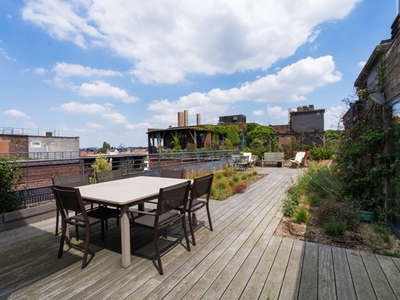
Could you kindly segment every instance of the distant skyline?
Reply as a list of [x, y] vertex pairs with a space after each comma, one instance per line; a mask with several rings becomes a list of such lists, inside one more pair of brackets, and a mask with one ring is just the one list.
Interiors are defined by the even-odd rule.
[[60, 0], [2, 0], [0, 4], [0, 128], [24, 128], [24, 133], [35, 135], [50, 131], [61, 136], [80, 136], [80, 148], [101, 147], [104, 141], [113, 146], [147, 146], [147, 129], [177, 126], [177, 113], [188, 109], [190, 125], [196, 125], [196, 114], [200, 114], [202, 124], [217, 124], [219, 116], [241, 114], [246, 115], [247, 121], [267, 125], [279, 125], [288, 123], [288, 109], [311, 104], [317, 109], [325, 109], [325, 129], [336, 129], [340, 118], [347, 109], [341, 99], [354, 96], [354, 82], [374, 49], [382, 40], [390, 38], [392, 24], [397, 14], [397, 0], [329, 0], [233, 1], [188, 1]]

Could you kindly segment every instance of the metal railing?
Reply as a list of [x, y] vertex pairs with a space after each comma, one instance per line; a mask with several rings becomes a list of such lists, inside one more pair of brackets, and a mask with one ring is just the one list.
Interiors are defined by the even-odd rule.
[[[221, 168], [232, 161], [232, 155], [238, 154], [239, 150], [226, 150], [222, 151], [204, 151], [182, 152], [164, 152], [156, 154], [123, 154], [107, 156], [111, 167], [114, 170], [122, 169], [123, 173], [128, 177], [141, 176], [159, 176], [162, 169], [185, 169], [186, 171], [195, 170], [211, 170]], [[20, 170], [24, 174], [18, 191], [19, 205], [21, 207], [33, 206], [54, 199], [51, 188], [52, 182], [52, 177], [66, 176], [70, 175], [85, 174], [93, 175], [93, 170], [92, 166], [95, 161], [96, 156], [84, 157], [73, 158], [28, 160], [20, 161]]]

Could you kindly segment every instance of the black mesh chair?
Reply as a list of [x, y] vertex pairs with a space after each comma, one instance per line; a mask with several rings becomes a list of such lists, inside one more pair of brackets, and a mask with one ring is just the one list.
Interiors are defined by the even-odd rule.
[[187, 232], [185, 218], [185, 209], [183, 209], [181, 214], [177, 209], [180, 207], [186, 207], [187, 205], [189, 191], [190, 185], [190, 181], [189, 181], [160, 189], [158, 198], [157, 207], [154, 211], [131, 210], [131, 212], [135, 212], [137, 216], [133, 218], [133, 225], [151, 229], [152, 229], [156, 255], [156, 258], [158, 262], [159, 272], [163, 276], [163, 271], [160, 254], [158, 243], [158, 232], [163, 231], [165, 236], [167, 228], [176, 223], [181, 221], [187, 246], [187, 250], [190, 251], [190, 247]]
[[[104, 240], [104, 221], [118, 214], [117, 210], [101, 206], [87, 211], [78, 189], [73, 187], [53, 186], [53, 191], [57, 205], [57, 209], [61, 215], [62, 225], [62, 231], [58, 255], [58, 259], [62, 257], [65, 240], [67, 239], [67, 244], [71, 245], [69, 238], [66, 238], [67, 228], [68, 230], [68, 224], [72, 225], [76, 227], [81, 227], [86, 229], [86, 235], [85, 239], [83, 260], [82, 264], [82, 268], [85, 268], [87, 264], [87, 256], [89, 251], [89, 247], [91, 232], [91, 227], [97, 223], [101, 223], [101, 239]], [[68, 211], [73, 211], [77, 212], [74, 216], [69, 216]]]
[[[193, 214], [198, 210], [204, 207], [206, 207], [208, 218], [210, 230], [213, 231], [210, 210], [209, 205], [209, 201], [211, 190], [213, 178], [214, 173], [194, 179], [193, 182], [188, 203], [186, 209], [188, 216], [189, 221], [189, 225], [192, 237], [193, 245], [197, 245], [196, 244], [193, 227], [194, 220]], [[185, 208], [181, 207], [181, 211], [183, 212]], [[198, 199], [202, 197], [202, 199]]]
[[[70, 187], [77, 187], [90, 184], [89, 178], [89, 174], [81, 174], [77, 175], [74, 175], [58, 177], [53, 177], [52, 180], [53, 185], [59, 186]], [[56, 222], [55, 235], [57, 236], [59, 232], [59, 218], [60, 214], [58, 209], [57, 208], [56, 215]], [[93, 209], [93, 205], [91, 202], [91, 209]], [[88, 202], [84, 202], [85, 205], [89, 204]]]
[[122, 179], [124, 178], [123, 174], [122, 169], [118, 169], [120, 170], [104, 171], [100, 172], [96, 172], [96, 182], [98, 183], [110, 181], [115, 180]]
[[183, 169], [179, 170], [167, 169], [162, 169], [161, 172], [161, 177], [176, 178], [183, 178], [184, 174], [184, 170]]

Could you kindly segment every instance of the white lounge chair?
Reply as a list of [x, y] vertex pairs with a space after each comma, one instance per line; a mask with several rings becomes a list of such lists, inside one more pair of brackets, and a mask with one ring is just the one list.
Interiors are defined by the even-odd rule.
[[301, 152], [297, 152], [295, 157], [291, 159], [290, 160], [291, 164], [292, 162], [292, 166], [296, 166], [296, 168], [300, 167], [301, 165], [305, 165], [304, 162], [305, 157], [306, 153], [307, 152], [299, 151]]

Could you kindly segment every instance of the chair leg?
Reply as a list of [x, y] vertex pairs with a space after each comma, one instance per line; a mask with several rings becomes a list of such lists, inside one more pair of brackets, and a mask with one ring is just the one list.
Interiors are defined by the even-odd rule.
[[91, 229], [89, 225], [86, 229], [86, 236], [85, 241], [84, 252], [82, 264], [82, 269], [86, 267], [87, 265], [87, 258], [89, 249], [89, 245], [90, 241]]
[[61, 258], [63, 254], [63, 249], [65, 241], [67, 226], [67, 224], [63, 222], [62, 225], [62, 231], [60, 241], [58, 256], [58, 258]]
[[[191, 218], [192, 212], [189, 211], [188, 214], [189, 217], [188, 218], [190, 231], [191, 233], [193, 245], [196, 246], [196, 243], [194, 233], [192, 221], [192, 216]], [[185, 226], [184, 230], [186, 228]]]
[[[182, 221], [182, 225], [184, 232], [184, 234], [187, 246], [187, 250], [190, 251], [191, 251], [190, 245], [188, 237], [188, 235], [187, 231], [185, 218], [183, 218]], [[194, 236], [193, 237], [194, 239]]]
[[207, 202], [206, 206], [208, 217], [209, 224], [211, 232], [212, 230], [213, 232], [213, 228], [212, 224], [210, 211], [208, 202]]
[[158, 262], [159, 270], [159, 274], [162, 275], [163, 275], [163, 270], [161, 260], [158, 244], [158, 235], [157, 230], [154, 230], [153, 235], [154, 242], [155, 246], [156, 256]]
[[58, 236], [59, 224], [59, 216], [60, 214], [58, 208], [56, 208], [56, 222], [55, 235]]

